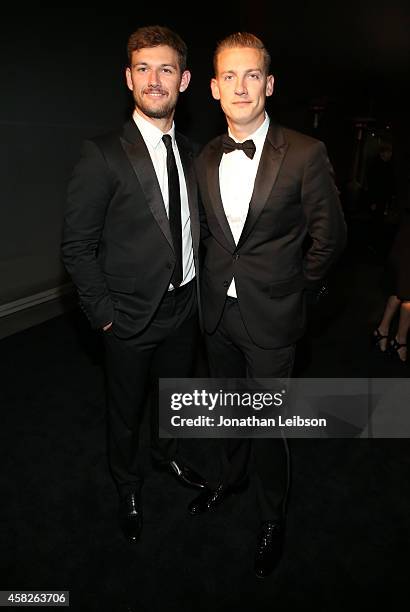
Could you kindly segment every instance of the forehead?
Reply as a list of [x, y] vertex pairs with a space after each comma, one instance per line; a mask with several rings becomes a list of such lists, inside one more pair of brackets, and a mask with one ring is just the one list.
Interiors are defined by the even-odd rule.
[[218, 74], [229, 71], [236, 72], [257, 69], [264, 71], [264, 63], [263, 52], [259, 49], [247, 47], [236, 47], [232, 48], [226, 48], [219, 52], [217, 56], [217, 72]]
[[145, 63], [149, 65], [173, 65], [178, 66], [178, 54], [176, 50], [166, 44], [153, 47], [145, 47], [132, 52], [131, 61], [132, 65], [139, 63]]

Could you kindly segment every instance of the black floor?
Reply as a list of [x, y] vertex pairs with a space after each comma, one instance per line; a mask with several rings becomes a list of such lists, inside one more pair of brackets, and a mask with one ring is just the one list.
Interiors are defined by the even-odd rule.
[[[408, 440], [291, 440], [292, 478], [284, 559], [276, 574], [262, 582], [252, 574], [252, 559], [258, 519], [252, 487], [240, 497], [231, 498], [213, 515], [191, 518], [185, 509], [195, 493], [178, 486], [169, 476], [148, 470], [143, 496], [145, 524], [140, 544], [131, 548], [123, 539], [116, 524], [117, 496], [108, 472], [105, 451], [104, 383], [101, 365], [101, 347], [78, 312], [72, 312], [0, 342], [1, 376], [1, 519], [2, 531], [0, 589], [33, 590], [70, 590], [71, 609], [78, 611], [177, 611], [314, 609], [323, 611], [367, 609], [379, 603], [394, 605], [408, 590], [408, 546], [410, 534], [410, 445]], [[312, 317], [308, 335], [299, 348], [296, 375], [307, 377], [408, 377], [410, 369], [369, 351], [369, 335], [384, 305], [380, 281], [382, 266], [364, 237], [363, 229], [357, 221], [351, 228], [351, 243], [332, 279], [328, 304]], [[210, 460], [205, 442], [185, 441], [185, 450], [201, 465]]]

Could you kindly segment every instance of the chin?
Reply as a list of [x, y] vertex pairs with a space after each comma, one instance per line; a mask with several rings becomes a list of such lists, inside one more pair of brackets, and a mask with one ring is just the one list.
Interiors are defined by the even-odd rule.
[[239, 124], [246, 124], [252, 121], [253, 119], [252, 117], [245, 115], [241, 114], [243, 115], [238, 115], [234, 117], [232, 117], [233, 121]]
[[172, 113], [173, 109], [168, 105], [164, 105], [156, 107], [155, 106], [149, 107], [146, 106], [142, 107], [142, 110], [146, 116], [155, 119], [162, 119], [168, 117]]
[[250, 109], [245, 107], [246, 108], [240, 108], [235, 110], [235, 113], [233, 113], [233, 116], [238, 118], [242, 118], [246, 117], [247, 118], [251, 118], [251, 116]]

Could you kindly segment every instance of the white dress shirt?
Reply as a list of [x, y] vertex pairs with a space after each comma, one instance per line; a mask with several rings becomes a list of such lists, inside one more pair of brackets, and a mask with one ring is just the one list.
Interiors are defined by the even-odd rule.
[[[243, 140], [253, 140], [257, 151], [251, 160], [242, 150], [236, 150], [222, 155], [219, 170], [219, 180], [221, 197], [226, 217], [236, 244], [239, 240], [245, 223], [248, 212], [260, 159], [270, 122], [268, 115], [265, 112], [265, 119], [263, 123], [254, 133], [248, 136]], [[237, 297], [234, 277], [226, 293], [232, 297]], [[228, 129], [229, 136], [237, 142], [243, 142], [237, 140]]]
[[[133, 118], [140, 131], [149, 152], [155, 171], [163, 198], [167, 216], [169, 217], [169, 203], [168, 186], [167, 163], [167, 153], [165, 145], [162, 139], [164, 133], [158, 128], [134, 111]], [[190, 218], [190, 213], [188, 203], [188, 197], [185, 177], [180, 157], [175, 138], [175, 126], [173, 122], [171, 129], [167, 132], [171, 137], [173, 149], [179, 176], [181, 207], [182, 240], [183, 278], [181, 286], [187, 283], [194, 278], [195, 274]], [[172, 283], [168, 289], [173, 289]]]

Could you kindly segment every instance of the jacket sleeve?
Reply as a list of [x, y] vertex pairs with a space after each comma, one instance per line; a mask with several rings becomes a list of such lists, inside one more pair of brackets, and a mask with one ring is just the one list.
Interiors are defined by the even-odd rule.
[[113, 305], [98, 258], [98, 252], [104, 227], [107, 208], [110, 201], [113, 189], [113, 182], [109, 168], [99, 147], [91, 141], [86, 141], [83, 146], [82, 153], [80, 160], [74, 169], [68, 188], [67, 204], [64, 217], [62, 247], [62, 256], [65, 266], [77, 288], [81, 306], [89, 320], [93, 328], [99, 328], [113, 320], [114, 312]]
[[337, 190], [333, 176], [333, 170], [327, 155], [326, 147], [322, 142], [316, 141], [309, 150], [309, 154], [306, 162], [302, 186], [302, 203], [307, 222], [308, 232], [311, 240], [311, 244], [304, 257], [304, 272], [307, 288], [314, 288], [326, 275], [332, 265], [337, 259], [345, 247], [346, 241], [346, 226]]

